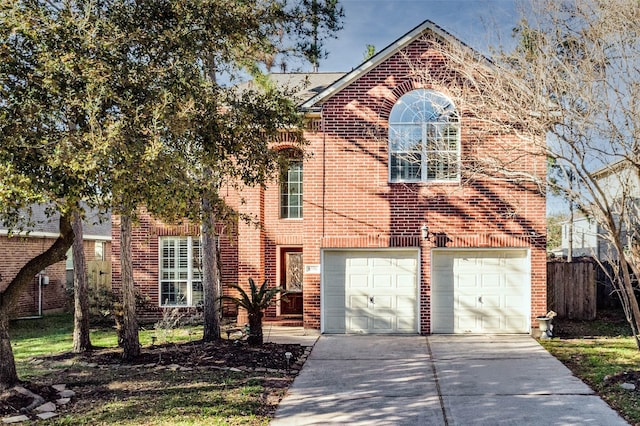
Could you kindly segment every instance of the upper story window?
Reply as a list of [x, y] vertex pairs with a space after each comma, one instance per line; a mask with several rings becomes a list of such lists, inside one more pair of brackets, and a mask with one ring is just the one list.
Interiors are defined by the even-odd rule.
[[199, 306], [203, 300], [203, 295], [200, 242], [198, 237], [160, 237], [160, 306]]
[[287, 163], [286, 169], [281, 172], [280, 192], [280, 218], [303, 218], [303, 164], [302, 160], [295, 157], [294, 154], [291, 154], [292, 158]]
[[404, 94], [392, 108], [389, 120], [389, 178], [391, 182], [450, 181], [457, 181], [460, 177], [460, 130], [459, 117], [453, 102], [443, 94], [432, 90], [418, 89]]

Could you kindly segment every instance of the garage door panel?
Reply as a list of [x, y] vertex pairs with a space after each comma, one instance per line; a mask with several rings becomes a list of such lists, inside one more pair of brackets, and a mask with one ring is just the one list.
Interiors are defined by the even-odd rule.
[[347, 315], [348, 320], [347, 323], [347, 332], [358, 333], [365, 332], [370, 329], [369, 321], [369, 317], [365, 316]]
[[381, 296], [379, 295], [374, 298], [375, 303], [373, 307], [377, 310], [380, 309], [391, 309], [394, 305], [392, 302], [393, 298], [390, 296]]
[[482, 296], [482, 302], [479, 304], [485, 309], [500, 309], [505, 307], [502, 303], [502, 298], [499, 296]]
[[492, 289], [501, 290], [503, 281], [502, 279], [503, 275], [499, 274], [481, 274], [480, 287], [484, 290], [490, 290]]
[[364, 268], [368, 267], [368, 260], [367, 258], [357, 257], [346, 258], [346, 265], [351, 269], [358, 267], [362, 267]]
[[458, 273], [459, 284], [458, 288], [461, 289], [470, 288], [475, 290], [478, 287], [477, 278], [476, 274], [470, 273], [460, 273], [459, 275]]
[[483, 316], [481, 322], [481, 331], [484, 332], [497, 333], [501, 332], [504, 328], [502, 321], [502, 317], [490, 316]]
[[383, 269], [391, 267], [393, 263], [393, 259], [385, 257], [371, 257], [369, 262], [371, 267]]
[[[452, 328], [454, 333], [525, 333], [529, 331], [530, 293], [530, 276], [528, 268], [528, 255], [526, 250], [478, 250], [467, 250], [434, 252], [432, 260], [432, 331], [438, 333], [450, 332]], [[453, 328], [451, 325], [453, 315]]]
[[353, 289], [359, 289], [368, 288], [369, 284], [369, 276], [364, 274], [350, 274], [348, 281], [348, 288]]
[[408, 296], [397, 296], [396, 299], [396, 307], [397, 311], [402, 312], [410, 312], [414, 313], [416, 308], [415, 303], [415, 298]]
[[522, 311], [521, 307], [528, 303], [528, 298], [523, 295], [519, 294], [507, 294], [503, 296], [503, 307], [512, 309], [515, 311]]
[[393, 279], [390, 275], [383, 274], [385, 275], [374, 275], [373, 280], [373, 287], [378, 289], [382, 288], [383, 289], [388, 289], [392, 287], [392, 283]]
[[527, 323], [519, 314], [514, 316], [506, 316], [505, 319], [506, 322], [505, 327], [508, 332], [512, 332], [516, 333], [525, 328], [527, 328]]
[[460, 295], [455, 298], [456, 302], [454, 306], [457, 309], [461, 310], [478, 308], [479, 301], [475, 295]]
[[409, 292], [415, 292], [416, 284], [416, 279], [415, 275], [410, 275], [402, 274], [397, 276], [396, 281], [396, 289], [403, 289]]
[[396, 322], [396, 329], [401, 332], [410, 333], [416, 332], [415, 331], [415, 319], [412, 315], [408, 317], [397, 317]]
[[367, 309], [368, 307], [368, 298], [367, 296], [359, 295], [353, 295], [348, 298], [347, 306], [351, 308], [352, 309]]
[[373, 326], [374, 332], [383, 333], [389, 333], [394, 331], [394, 326], [395, 318], [391, 315], [378, 315], [373, 318]]
[[454, 333], [473, 333], [478, 332], [479, 328], [479, 319], [477, 315], [469, 314], [459, 314], [454, 316], [455, 321]]

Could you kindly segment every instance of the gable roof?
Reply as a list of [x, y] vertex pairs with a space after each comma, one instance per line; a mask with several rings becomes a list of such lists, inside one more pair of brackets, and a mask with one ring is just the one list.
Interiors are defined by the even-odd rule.
[[426, 32], [430, 32], [440, 39], [459, 45], [472, 52], [474, 56], [488, 63], [492, 62], [487, 58], [480, 54], [430, 20], [425, 21], [395, 41], [353, 70], [329, 86], [319, 93], [309, 99], [300, 106], [304, 110], [311, 110], [320, 103], [326, 100], [340, 91], [357, 79], [361, 77], [396, 53], [404, 48], [424, 34]]
[[[4, 223], [0, 221], [0, 236], [7, 236], [12, 230], [15, 236], [26, 236], [37, 237], [56, 238], [60, 235], [59, 226], [59, 219], [60, 215], [57, 212], [50, 216], [46, 214], [46, 206], [35, 204], [29, 207], [30, 213], [25, 209], [23, 225], [28, 221], [31, 223], [21, 229], [16, 229], [10, 230]], [[108, 213], [100, 215], [96, 209], [87, 209], [83, 223], [83, 236], [85, 240], [111, 240], [111, 215]]]

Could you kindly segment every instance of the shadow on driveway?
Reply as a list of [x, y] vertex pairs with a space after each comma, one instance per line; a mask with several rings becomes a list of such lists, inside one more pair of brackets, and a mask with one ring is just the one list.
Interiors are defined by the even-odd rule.
[[360, 335], [322, 335], [316, 343], [307, 362], [279, 406], [272, 425], [309, 425], [332, 424], [367, 425], [567, 425], [571, 424], [616, 425], [627, 424], [589, 388], [529, 336], [458, 336], [446, 335], [418, 336]]

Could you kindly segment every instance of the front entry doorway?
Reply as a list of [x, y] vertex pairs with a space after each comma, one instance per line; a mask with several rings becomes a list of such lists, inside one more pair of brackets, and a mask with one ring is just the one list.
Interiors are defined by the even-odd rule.
[[281, 300], [281, 315], [303, 315], [303, 259], [302, 248], [287, 248], [281, 250], [281, 256], [280, 263], [281, 267], [280, 276], [280, 287], [284, 289], [287, 293]]

